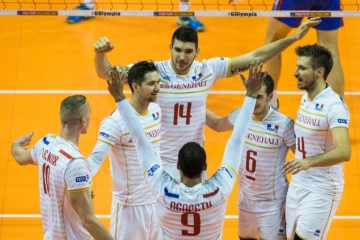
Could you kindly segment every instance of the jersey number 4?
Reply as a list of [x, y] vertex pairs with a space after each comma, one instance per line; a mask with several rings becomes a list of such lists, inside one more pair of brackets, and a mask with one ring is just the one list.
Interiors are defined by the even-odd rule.
[[45, 194], [49, 196], [50, 196], [50, 166], [45, 163], [42, 166], [42, 175], [43, 189]]
[[178, 119], [181, 118], [185, 118], [186, 120], [186, 125], [189, 125], [190, 123], [190, 118], [192, 117], [191, 112], [192, 103], [190, 102], [188, 102], [186, 108], [186, 115], [184, 110], [185, 104], [180, 104], [178, 103], [174, 105], [174, 118], [173, 125], [178, 125]]
[[200, 218], [200, 214], [196, 212], [186, 212], [181, 215], [181, 224], [187, 227], [191, 227], [193, 229], [191, 230], [182, 230], [182, 235], [185, 236], [197, 236], [200, 232], [201, 221]]
[[302, 153], [302, 158], [304, 159], [306, 158], [306, 154], [305, 145], [304, 137], [297, 137], [297, 148], [298, 152]]

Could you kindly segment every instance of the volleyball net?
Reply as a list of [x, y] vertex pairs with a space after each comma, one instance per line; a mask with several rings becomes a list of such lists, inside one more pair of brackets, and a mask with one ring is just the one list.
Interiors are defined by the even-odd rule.
[[76, 6], [82, 3], [82, 0], [0, 0], [0, 15], [16, 15], [63, 16], [107, 16], [111, 17], [118, 16], [219, 16], [242, 17], [313, 17], [317, 16], [324, 17], [356, 17], [360, 16], [360, 0], [345, 0], [341, 2], [342, 11], [272, 11], [272, 6], [275, 0], [240, 0], [235, 3], [229, 3], [228, 0], [190, 0], [190, 8], [188, 12], [179, 11], [179, 0], [95, 0], [95, 6], [94, 10], [73, 10]]

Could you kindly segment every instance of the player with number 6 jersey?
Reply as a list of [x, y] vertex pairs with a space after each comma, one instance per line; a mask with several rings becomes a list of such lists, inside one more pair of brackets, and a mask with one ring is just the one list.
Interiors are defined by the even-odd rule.
[[[295, 153], [295, 144], [294, 121], [286, 116], [276, 111], [270, 107], [270, 102], [273, 96], [274, 82], [271, 76], [267, 75], [261, 90], [258, 92], [255, 107], [252, 115], [252, 119], [246, 132], [244, 145], [242, 153], [242, 159], [239, 170], [239, 198], [238, 202], [239, 212], [238, 232], [240, 239], [263, 239], [282, 240], [286, 239], [285, 228], [285, 201], [288, 188], [288, 183], [286, 176], [282, 170], [282, 166], [285, 162], [289, 147]], [[229, 116], [220, 118], [207, 109], [207, 125], [214, 130], [221, 132], [233, 129], [234, 124], [242, 109], [238, 108], [232, 112]]]
[[[315, 26], [320, 22], [320, 18], [312, 18], [302, 24], [298, 31], [293, 35], [259, 48], [246, 54], [231, 58], [213, 58], [208, 60], [196, 61], [195, 60], [199, 53], [198, 42], [198, 36], [195, 30], [187, 27], [180, 27], [173, 34], [170, 45], [171, 59], [164, 61], [156, 62], [162, 81], [158, 98], [158, 102], [163, 112], [162, 121], [162, 136], [160, 146], [161, 155], [164, 166], [177, 181], [180, 181], [180, 175], [176, 168], [177, 158], [177, 154], [182, 145], [186, 142], [193, 141], [198, 143], [203, 146], [204, 144], [204, 129], [206, 118], [205, 114], [206, 110], [206, 101], [209, 91], [217, 79], [234, 76], [243, 71], [249, 68], [250, 63], [256, 61], [265, 62], [280, 53], [296, 41], [304, 37], [311, 26]], [[111, 66], [105, 55], [115, 47], [105, 37], [98, 40], [95, 44], [95, 66], [98, 76], [104, 79], [108, 79], [108, 73]], [[206, 179], [206, 172], [202, 177]]]

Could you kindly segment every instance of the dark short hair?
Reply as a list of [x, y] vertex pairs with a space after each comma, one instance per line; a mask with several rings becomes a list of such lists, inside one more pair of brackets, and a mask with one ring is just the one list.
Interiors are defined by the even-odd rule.
[[174, 45], [175, 39], [182, 42], [190, 42], [195, 44], [195, 49], [198, 49], [198, 36], [197, 32], [193, 28], [187, 27], [180, 27], [173, 33], [171, 43], [172, 47]]
[[267, 95], [271, 94], [274, 90], [274, 81], [272, 77], [268, 74], [265, 78], [263, 84], [265, 86], [265, 90]]
[[300, 57], [301, 56], [310, 57], [310, 63], [312, 67], [313, 70], [318, 69], [316, 68], [322, 67], [325, 69], [324, 74], [324, 79], [326, 80], [333, 66], [333, 60], [331, 52], [326, 48], [325, 47], [318, 44], [314, 44], [312, 45], [298, 46], [295, 50], [296, 54]]
[[131, 90], [133, 93], [132, 83], [136, 83], [140, 86], [145, 79], [145, 76], [147, 73], [157, 71], [156, 65], [151, 61], [142, 61], [134, 64], [130, 69], [128, 75], [128, 80], [127, 80]]
[[195, 142], [188, 142], [179, 150], [178, 157], [178, 161], [183, 175], [189, 178], [195, 178], [199, 177], [203, 170], [205, 165], [206, 165], [206, 154], [204, 148], [197, 143]]

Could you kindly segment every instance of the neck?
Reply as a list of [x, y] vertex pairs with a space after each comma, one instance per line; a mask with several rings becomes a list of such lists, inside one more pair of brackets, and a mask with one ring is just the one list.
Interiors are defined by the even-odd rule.
[[77, 148], [79, 144], [79, 140], [80, 134], [74, 129], [70, 129], [65, 126], [65, 127], [61, 129], [59, 136], [64, 139], [71, 142], [72, 142]]
[[185, 176], [184, 177], [181, 173], [181, 184], [182, 182], [185, 186], [190, 187], [192, 187], [202, 182], [201, 179], [202, 174], [199, 178], [189, 178]]
[[317, 80], [318, 82], [318, 84], [313, 84], [315, 85], [311, 88], [310, 88], [307, 90], [308, 96], [311, 100], [315, 98], [319, 93], [325, 89], [327, 85], [325, 81]]
[[186, 70], [182, 71], [177, 70], [175, 65], [173, 61], [173, 59], [171, 59], [171, 66], [174, 72], [179, 75], [185, 75], [189, 73], [191, 66], [191, 64]]
[[270, 106], [269, 106], [260, 114], [254, 115], [253, 113], [252, 118], [257, 121], [262, 121], [268, 113], [270, 110]]
[[130, 105], [141, 115], [145, 114], [146, 113], [148, 109], [149, 103], [148, 101], [142, 101], [137, 95], [133, 95], [129, 100]]

